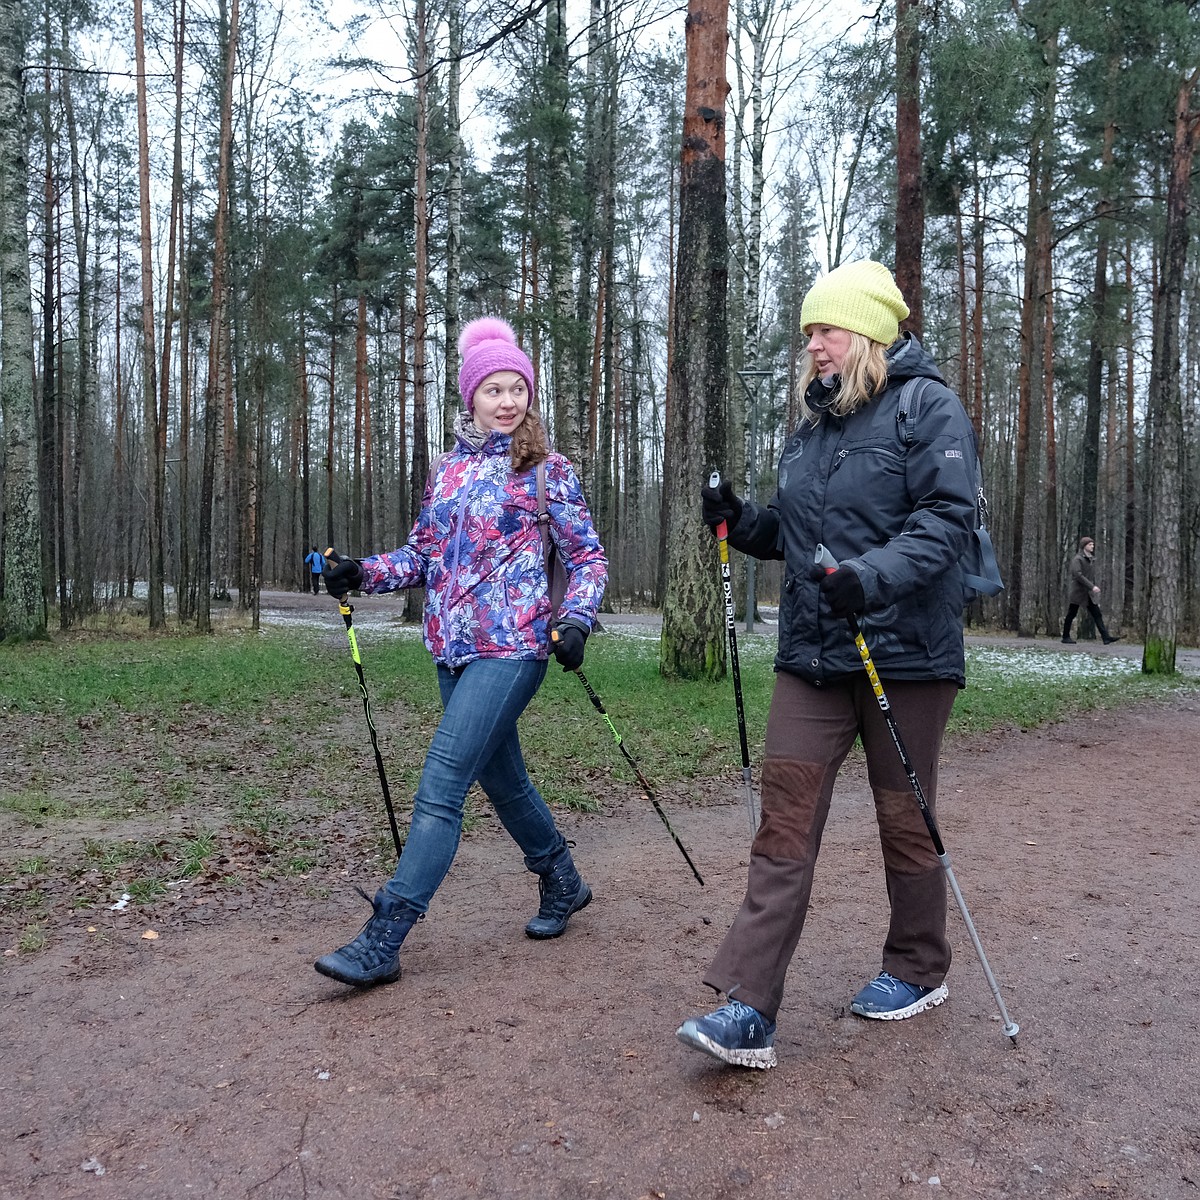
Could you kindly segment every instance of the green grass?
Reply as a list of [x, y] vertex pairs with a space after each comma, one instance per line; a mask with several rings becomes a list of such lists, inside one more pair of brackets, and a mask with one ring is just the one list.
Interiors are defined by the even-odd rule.
[[[315, 633], [251, 634], [236, 632], [209, 638], [172, 637], [34, 644], [0, 648], [0, 714], [6, 715], [16, 766], [0, 784], [0, 815], [49, 832], [51, 849], [0, 850], [0, 922], [22, 954], [44, 947], [59, 909], [106, 905], [124, 890], [135, 905], [151, 907], [181, 878], [238, 889], [269, 879], [302, 879], [306, 895], [328, 894], [322, 866], [345, 857], [335, 839], [358, 839], [355, 854], [393, 858], [355, 671], [344, 643]], [[667, 681], [658, 675], [657, 638], [615, 632], [590, 638], [584, 670], [627, 748], [657, 790], [733, 774], [741, 763], [732, 678], [712, 683]], [[1146, 698], [1167, 701], [1200, 685], [1194, 676], [1143, 676], [1136, 661], [1033, 647], [1019, 649], [968, 649], [968, 686], [958, 694], [948, 738], [1037, 725]], [[521, 738], [532, 775], [550, 803], [587, 813], [599, 808], [614, 794], [636, 794], [637, 780], [578, 679], [553, 663], [521, 723]], [[393, 800], [402, 827], [441, 708], [433, 665], [420, 641], [366, 629], [360, 636], [363, 665]], [[743, 697], [752, 761], [758, 764], [774, 681], [774, 638], [739, 637]], [[485, 828], [486, 803], [476, 791], [468, 800], [464, 829]]]
[[324, 687], [331, 664], [315, 653], [309, 640], [292, 636], [255, 634], [241, 631], [216, 637], [170, 637], [127, 640], [27, 644], [1, 648], [0, 709], [16, 712], [54, 712], [70, 718], [94, 717], [117, 721], [132, 713], [169, 720], [190, 707], [218, 711], [228, 719], [252, 719], [279, 697], [301, 694], [319, 681]]
[[49, 939], [45, 926], [40, 923], [35, 923], [24, 928], [17, 941], [17, 949], [21, 954], [35, 953], [45, 948]]
[[[228, 810], [233, 823], [301, 863], [312, 856], [297, 840], [285, 791], [298, 775], [315, 776], [311, 803], [322, 806], [328, 781], [350, 775], [364, 803], [375, 803], [374, 765], [356, 677], [346, 646], [315, 635], [235, 632], [219, 636], [33, 644], [1, 649], [0, 712], [99, 719], [102, 723], [151, 722], [154, 729], [183, 717], [245, 732], [254, 750], [235, 765], [252, 779], [236, 793]], [[653, 783], [666, 784], [708, 777], [741, 765], [732, 679], [711, 683], [667, 681], [658, 676], [657, 639], [614, 634], [590, 638], [584, 670], [629, 750]], [[1197, 687], [1194, 678], [1145, 676], [1130, 660], [1032, 649], [969, 651], [968, 686], [959, 696], [949, 732], [985, 733], [998, 728], [1030, 727], [1079, 712]], [[585, 811], [595, 807], [594, 785], [611, 780], [634, 784], [633, 774], [577, 679], [553, 665], [520, 726], [527, 759], [549, 800]], [[366, 629], [359, 641], [372, 707], [397, 808], [405, 809], [440, 711], [435, 674], [424, 647], [413, 637], [395, 638]], [[198, 784], [225, 765], [204, 739], [195, 737], [190, 772], [151, 789], [138, 762], [99, 764], [108, 815], [192, 805]], [[739, 640], [744, 701], [752, 759], [758, 759], [773, 685], [773, 638], [744, 636]], [[101, 802], [64, 797], [40, 780], [13, 791], [0, 790], [0, 807], [41, 821], [96, 814]], [[181, 761], [163, 751], [163, 765]]]

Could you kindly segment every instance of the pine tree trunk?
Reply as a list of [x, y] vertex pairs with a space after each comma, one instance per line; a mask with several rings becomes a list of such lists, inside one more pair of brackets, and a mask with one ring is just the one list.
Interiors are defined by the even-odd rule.
[[1108, 281], [1112, 203], [1110, 192], [1114, 158], [1115, 122], [1109, 118], [1104, 127], [1098, 198], [1094, 207], [1097, 235], [1091, 303], [1091, 323], [1086, 390], [1086, 407], [1082, 454], [1082, 475], [1079, 524], [1076, 532], [1078, 537], [1099, 535], [1096, 512], [1101, 414], [1104, 402], [1103, 389], [1103, 370], [1109, 344]]
[[[416, 25], [415, 184], [414, 209], [415, 224], [413, 369], [414, 389], [411, 492], [412, 512], [419, 512], [429, 471], [427, 412], [427, 333], [429, 216], [428, 177], [428, 118], [429, 96], [428, 60], [428, 14], [425, 0], [416, 0], [415, 21]], [[409, 589], [406, 594], [405, 618], [415, 623], [421, 620], [424, 601], [419, 589]]]
[[461, 285], [463, 162], [460, 110], [462, 29], [461, 0], [448, 0], [447, 10], [448, 32], [447, 113], [447, 136], [449, 140], [446, 192], [445, 341], [442, 445], [444, 450], [453, 448], [455, 423], [461, 404], [457, 386], [458, 356], [457, 346], [461, 326], [459, 310]]
[[1148, 674], [1175, 673], [1180, 611], [1181, 499], [1184, 460], [1182, 400], [1180, 382], [1180, 320], [1189, 235], [1188, 223], [1192, 165], [1200, 116], [1191, 111], [1192, 94], [1200, 77], [1200, 69], [1181, 82], [1176, 97], [1174, 131], [1169, 167], [1161, 278], [1158, 291], [1154, 350], [1149, 393], [1150, 460], [1154, 465], [1150, 480], [1147, 620], [1142, 668]]
[[1124, 451], [1122, 496], [1123, 572], [1122, 626], [1134, 625], [1136, 585], [1137, 485], [1136, 459], [1137, 435], [1135, 420], [1135, 375], [1133, 257], [1132, 237], [1127, 236], [1124, 249], [1126, 300], [1123, 322], [1123, 352], [1124, 360], [1123, 389], [1126, 436]]
[[[194, 619], [196, 608], [196, 583], [197, 573], [193, 559], [190, 497], [191, 427], [193, 416], [192, 389], [193, 383], [190, 314], [190, 284], [188, 268], [188, 249], [193, 244], [194, 201], [189, 197], [187, 220], [180, 219], [178, 260], [179, 266], [179, 398], [179, 554], [178, 577], [178, 618], [181, 623]], [[181, 46], [186, 31], [184, 4], [180, 2], [178, 36]], [[193, 134], [191, 157], [194, 170], [195, 139]]]
[[[1044, 447], [1043, 504], [1039, 527], [1041, 535], [1040, 553], [1042, 568], [1035, 576], [1042, 584], [1039, 602], [1046, 628], [1055, 629], [1061, 604], [1061, 555], [1059, 544], [1057, 457], [1057, 438], [1055, 420], [1055, 295], [1053, 251], [1054, 233], [1051, 199], [1054, 194], [1054, 167], [1057, 157], [1054, 137], [1057, 97], [1058, 29], [1043, 38], [1043, 53], [1049, 74], [1045, 103], [1046, 146], [1041, 158], [1041, 176], [1038, 189], [1041, 199], [1037, 222], [1037, 247], [1040, 313], [1042, 325], [1041, 356], [1044, 426], [1043, 433]], [[1036, 618], [1030, 625], [1035, 629], [1043, 626], [1042, 620]]]
[[144, 428], [143, 432], [146, 455], [146, 518], [148, 561], [148, 608], [150, 629], [159, 629], [165, 625], [163, 531], [164, 464], [160, 449], [160, 431], [156, 377], [153, 272], [153, 246], [151, 238], [150, 177], [147, 99], [145, 81], [145, 52], [141, 0], [134, 0], [133, 10], [137, 75], [136, 87], [139, 152], [139, 176], [141, 227], [141, 268], [142, 368]]
[[[176, 280], [177, 244], [182, 226], [183, 184], [182, 155], [182, 122], [184, 55], [184, 0], [180, 0], [178, 11], [174, 15], [175, 87], [175, 107], [173, 117], [173, 139], [172, 172], [169, 212], [168, 257], [164, 281], [162, 344], [159, 373], [159, 429], [160, 451], [164, 464], [164, 496], [165, 492], [165, 464], [170, 392], [170, 374], [172, 358], [172, 334], [176, 316], [175, 288]], [[177, 619], [182, 619], [182, 611], [185, 606], [182, 578], [184, 557], [181, 544], [176, 593]], [[181, 543], [184, 539], [183, 520], [181, 515], [180, 533]]]
[[1040, 140], [1036, 135], [1031, 143], [1028, 176], [1027, 222], [1024, 238], [1024, 273], [1020, 333], [1020, 355], [1017, 376], [1017, 425], [1011, 558], [1005, 575], [1007, 603], [1006, 624], [1010, 630], [1020, 631], [1022, 614], [1026, 484], [1030, 449], [1029, 418], [1031, 403], [1032, 367], [1035, 321], [1037, 266], [1036, 244], [1037, 182], [1040, 176]]
[[[71, 611], [76, 618], [95, 611], [95, 569], [96, 541], [89, 517], [96, 507], [91, 504], [90, 457], [95, 441], [93, 415], [96, 405], [96, 381], [91, 354], [93, 345], [91, 279], [88, 258], [90, 230], [85, 220], [81, 190], [83, 173], [79, 150], [79, 139], [70, 73], [64, 71], [60, 85], [67, 125], [70, 155], [71, 205], [75, 247], [76, 297], [78, 329], [74, 392], [74, 434], [71, 458], [70, 520], [72, 555]], [[68, 31], [64, 20], [62, 42], [65, 55], [68, 45]]]
[[921, 147], [920, 76], [921, 51], [919, 25], [922, 10], [916, 0], [896, 0], [896, 121], [897, 205], [895, 231], [895, 279], [911, 311], [901, 328], [923, 337], [923, 248], [925, 220]]
[[[43, 260], [41, 306], [42, 373], [41, 378], [41, 431], [39, 445], [39, 474], [42, 481], [41, 514], [42, 582], [45, 593], [53, 596], [55, 590], [57, 530], [56, 513], [59, 505], [62, 481], [56, 462], [61, 416], [59, 404], [55, 327], [58, 250], [56, 239], [56, 167], [54, 153], [56, 139], [51, 119], [52, 82], [49, 64], [52, 54], [48, 7], [46, 13], [45, 50], [47, 65], [43, 73], [45, 102], [42, 113], [42, 129], [45, 154], [43, 178]], [[66, 614], [69, 598], [65, 594], [60, 599], [60, 621]]]
[[[589, 484], [590, 464], [583, 441], [583, 402], [579, 358], [584, 335], [580, 333], [575, 304], [572, 250], [571, 184], [569, 154], [569, 131], [565, 121], [559, 121], [553, 131], [548, 149], [547, 179], [539, 180], [548, 198], [550, 215], [546, 249], [549, 262], [549, 281], [552, 335], [554, 350], [552, 375], [555, 447], [575, 464], [586, 490]], [[565, 23], [565, 0], [550, 0], [546, 12], [547, 76], [546, 103], [556, 114], [569, 112], [569, 60]]]
[[674, 312], [674, 347], [671, 361], [672, 399], [664, 473], [669, 498], [668, 567], [660, 651], [660, 671], [668, 677], [719, 678], [725, 673], [726, 656], [713, 535], [698, 518], [696, 493], [728, 444], [724, 418], [728, 388], [727, 331], [728, 233], [726, 225], [725, 128], [727, 5], [723, 0], [692, 0], [686, 22], [687, 82], [681, 161], [679, 251]]
[[[215, 217], [208, 370], [205, 395], [205, 437], [198, 551], [198, 629], [211, 630], [211, 599], [228, 599], [228, 569], [213, 570], [213, 531], [223, 531], [222, 544], [216, 551], [220, 563], [229, 563], [228, 526], [223, 517], [230, 501], [227, 472], [223, 468], [228, 455], [227, 438], [230, 361], [227, 304], [228, 229], [232, 127], [232, 94], [238, 42], [239, 0], [232, 0], [227, 29], [223, 27], [225, 53], [218, 151], [218, 180]], [[219, 485], [223, 502], [216, 493]]]

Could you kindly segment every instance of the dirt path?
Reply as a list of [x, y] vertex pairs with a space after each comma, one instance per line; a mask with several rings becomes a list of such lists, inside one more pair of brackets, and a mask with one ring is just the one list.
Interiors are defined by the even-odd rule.
[[600, 816], [564, 818], [597, 899], [558, 941], [535, 943], [520, 935], [536, 894], [502, 835], [487, 828], [468, 839], [428, 918], [406, 944], [399, 984], [357, 995], [315, 974], [310, 961], [354, 932], [365, 912], [348, 879], [335, 880], [331, 900], [304, 899], [299, 883], [218, 911], [176, 905], [145, 941], [142, 922], [121, 912], [79, 919], [40, 954], [5, 960], [0, 973], [0, 1197], [228, 1198], [699, 1200], [742, 1197], [1115, 1197], [1166, 1200], [1200, 1197], [1195, 1031], [1200, 1021], [1200, 880], [1194, 778], [1200, 702], [1191, 699], [956, 747], [947, 757], [941, 783], [943, 833], [1010, 1011], [1023, 1028], [1016, 1049], [1002, 1036], [993, 1001], [956, 916], [949, 1003], [910, 1022], [876, 1025], [848, 1015], [848, 997], [876, 971], [883, 928], [882, 872], [866, 780], [851, 770], [839, 787], [818, 872], [812, 917], [792, 969], [778, 1036], [780, 1068], [763, 1074], [728, 1070], [674, 1041], [678, 1021], [712, 1004], [698, 978], [740, 901], [746, 862], [745, 814], [734, 802], [671, 814], [709, 885], [699, 889], [652, 811], [632, 795]]

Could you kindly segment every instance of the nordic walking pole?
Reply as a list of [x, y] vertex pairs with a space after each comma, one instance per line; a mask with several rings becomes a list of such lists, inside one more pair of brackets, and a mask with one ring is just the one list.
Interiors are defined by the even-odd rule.
[[[576, 668], [573, 673], [578, 676], [592, 704], [600, 714], [609, 728], [615, 742], [619, 749], [632, 768], [647, 797], [670, 834], [701, 887], [705, 886], [704, 881], [679, 837], [672, 827], [664, 811], [661, 807], [649, 783], [625, 745], [622, 736], [618, 733], [601, 700], [580, 668]], [[556, 641], [560, 640], [556, 629], [551, 634], [551, 640]]]
[[[1015, 1044], [1019, 1027], [1009, 1015], [951, 865], [950, 858], [943, 845], [937, 825], [905, 747], [889, 703], [855, 616], [851, 613], [846, 619], [878, 703], [932, 840], [933, 846], [946, 875], [979, 961], [1004, 1023], [1003, 1033]], [[837, 570], [839, 565], [827, 548], [818, 543], [813, 561], [829, 575]]]
[[[358, 681], [376, 764], [381, 784], [384, 802], [398, 858], [403, 850], [403, 842], [398, 828], [384, 766], [378, 744], [377, 733], [372, 714], [355, 631], [352, 622], [353, 609], [348, 594], [336, 598], [345, 626]], [[325, 551], [325, 558], [336, 563], [344, 559], [331, 547]]]
[[[725, 609], [726, 627], [730, 648], [730, 660], [732, 672], [742, 763], [742, 774], [752, 841], [757, 834], [757, 823], [754, 800], [737, 642], [735, 612], [729, 555], [727, 522], [722, 520], [714, 531], [718, 541]], [[718, 489], [722, 480], [718, 471], [713, 471], [709, 480], [709, 488]]]

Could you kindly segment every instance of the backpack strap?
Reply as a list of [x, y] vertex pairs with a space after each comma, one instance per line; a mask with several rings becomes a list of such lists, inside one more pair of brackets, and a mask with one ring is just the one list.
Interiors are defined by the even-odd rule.
[[964, 585], [985, 596], [994, 597], [1004, 588], [992, 542], [985, 526], [981, 523], [976, 526], [974, 533], [978, 554], [978, 562], [983, 574], [964, 571], [963, 579]]
[[915, 442], [916, 424], [920, 410], [922, 398], [928, 384], [933, 382], [925, 377], [914, 377], [905, 381], [900, 390], [897, 402], [897, 421], [901, 427], [901, 435], [906, 446], [910, 446]]
[[436, 456], [431, 463], [429, 469], [426, 482], [426, 491], [436, 481], [437, 475], [442, 465], [450, 456], [451, 452], [447, 451]]
[[545, 460], [537, 464], [535, 470], [538, 520], [537, 521], [543, 545], [543, 551], [548, 561], [552, 548], [549, 529], [550, 519], [547, 502]]

